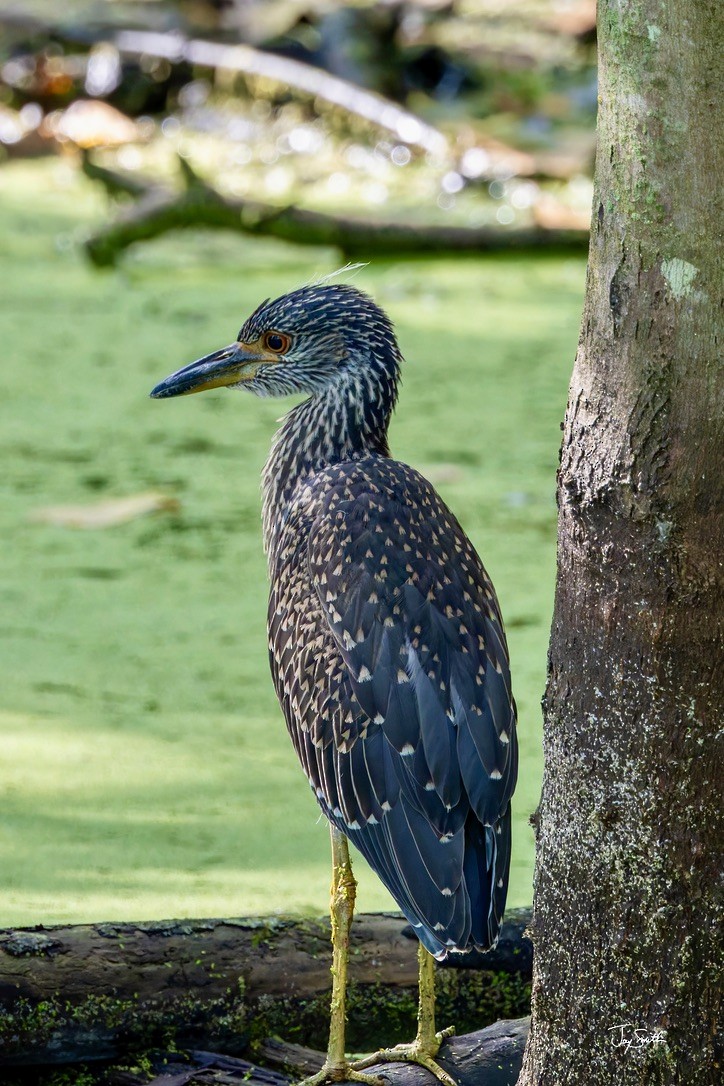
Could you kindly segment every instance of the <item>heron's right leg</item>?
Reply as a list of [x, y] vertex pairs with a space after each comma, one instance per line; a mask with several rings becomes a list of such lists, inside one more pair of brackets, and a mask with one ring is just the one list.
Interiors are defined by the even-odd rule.
[[443, 1042], [455, 1033], [452, 1027], [436, 1032], [435, 1024], [434, 958], [422, 945], [418, 944], [419, 979], [418, 1028], [414, 1042], [401, 1044], [389, 1049], [382, 1049], [354, 1063], [355, 1068], [361, 1069], [385, 1062], [405, 1062], [416, 1063], [426, 1068], [444, 1086], [457, 1086], [455, 1079], [438, 1064], [436, 1057]]
[[345, 1057], [346, 999], [347, 971], [349, 951], [349, 935], [353, 916], [356, 893], [356, 881], [353, 875], [346, 836], [334, 826], [330, 826], [331, 835], [333, 872], [331, 891], [331, 931], [333, 954], [332, 971], [332, 991], [329, 1038], [327, 1053], [324, 1065], [318, 1073], [304, 1080], [299, 1086], [322, 1086], [327, 1083], [351, 1081], [364, 1083], [368, 1086], [384, 1086], [382, 1078], [353, 1069]]

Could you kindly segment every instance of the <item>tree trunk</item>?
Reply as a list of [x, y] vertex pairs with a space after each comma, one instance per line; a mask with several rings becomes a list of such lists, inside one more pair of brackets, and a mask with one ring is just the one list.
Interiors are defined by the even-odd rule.
[[565, 424], [558, 485], [559, 521], [558, 577], [545, 702], [545, 776], [539, 813], [534, 909], [533, 1018], [520, 1086], [703, 1084], [722, 1081], [715, 1036], [721, 999], [724, 918], [720, 893], [722, 750], [716, 731], [722, 704], [722, 567], [724, 451], [717, 258], [717, 177], [721, 182], [721, 6], [713, 0], [599, 0], [600, 91], [595, 195], [586, 301]]

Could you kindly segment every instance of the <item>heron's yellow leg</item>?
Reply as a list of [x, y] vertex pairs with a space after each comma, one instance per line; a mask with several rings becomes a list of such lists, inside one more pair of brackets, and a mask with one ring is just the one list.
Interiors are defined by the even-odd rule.
[[434, 959], [420, 943], [418, 949], [419, 980], [418, 1025], [417, 1036], [413, 1042], [378, 1051], [354, 1063], [354, 1068], [360, 1070], [383, 1062], [410, 1062], [419, 1064], [427, 1069], [445, 1086], [457, 1086], [454, 1079], [434, 1060], [443, 1041], [454, 1034], [453, 1026], [436, 1033], [435, 1021]]
[[304, 1080], [299, 1086], [320, 1086], [324, 1084], [351, 1081], [364, 1083], [368, 1086], [384, 1086], [379, 1077], [356, 1070], [346, 1059], [345, 1046], [347, 971], [349, 952], [349, 935], [353, 917], [356, 893], [356, 881], [353, 875], [347, 840], [339, 830], [331, 826], [332, 863], [333, 869], [331, 892], [331, 933], [333, 953], [332, 971], [332, 990], [329, 1041], [325, 1063], [318, 1073]]

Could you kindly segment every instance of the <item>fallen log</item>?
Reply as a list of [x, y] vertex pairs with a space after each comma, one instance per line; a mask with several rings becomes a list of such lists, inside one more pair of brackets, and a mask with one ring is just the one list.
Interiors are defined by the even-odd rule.
[[[321, 1050], [326, 1044], [330, 979], [329, 921], [254, 918], [42, 927], [0, 931], [0, 1066], [57, 1064], [110, 1058], [155, 1047], [210, 1048], [241, 1056], [262, 1039], [274, 1035]], [[401, 916], [393, 914], [368, 914], [355, 918], [351, 937], [350, 1048], [360, 1051], [405, 1040], [414, 1034], [416, 1005], [416, 942]], [[438, 974], [439, 1021], [454, 1022], [459, 1031], [469, 1030], [502, 1017], [516, 1017], [528, 1011], [531, 947], [524, 934], [530, 910], [510, 910], [498, 948], [471, 961], [477, 967], [441, 969]]]
[[136, 242], [153, 239], [171, 230], [198, 227], [230, 229], [253, 235], [269, 236], [300, 244], [336, 247], [348, 259], [378, 255], [394, 256], [451, 252], [486, 252], [511, 249], [527, 250], [549, 248], [581, 250], [587, 244], [588, 230], [572, 228], [553, 228], [536, 225], [525, 227], [472, 227], [438, 224], [424, 225], [328, 214], [292, 206], [275, 206], [251, 200], [226, 197], [194, 175], [186, 160], [179, 160], [187, 186], [180, 192], [172, 192], [157, 185], [143, 185], [136, 179], [124, 179], [124, 175], [98, 166], [86, 155], [83, 160], [85, 172], [112, 192], [135, 190], [137, 201], [121, 211], [116, 219], [90, 236], [85, 243], [88, 256], [96, 266], [109, 266], [115, 263], [121, 252]]
[[[499, 1021], [473, 1033], [453, 1037], [446, 1041], [436, 1059], [460, 1086], [516, 1086], [530, 1023], [528, 1016], [514, 1020]], [[321, 1067], [324, 1058], [320, 1054], [304, 1049], [294, 1052], [295, 1047], [271, 1042], [261, 1045], [260, 1054], [266, 1062], [281, 1065], [291, 1072], [293, 1080], [297, 1080], [300, 1074], [310, 1074]], [[426, 1070], [416, 1065], [385, 1062], [381, 1061], [367, 1069], [371, 1073], [381, 1075], [394, 1086], [435, 1086], [437, 1080]]]

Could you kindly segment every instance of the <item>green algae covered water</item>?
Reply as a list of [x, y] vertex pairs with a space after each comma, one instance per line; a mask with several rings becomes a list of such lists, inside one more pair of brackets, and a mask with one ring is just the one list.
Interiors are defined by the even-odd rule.
[[[109, 214], [104, 198], [65, 161], [7, 164], [0, 172], [2, 456], [0, 627], [3, 819], [0, 823], [0, 925], [325, 911], [329, 884], [328, 834], [286, 734], [268, 674], [265, 631], [266, 573], [261, 544], [259, 477], [283, 402], [221, 391], [166, 403], [147, 398], [153, 384], [176, 367], [233, 339], [244, 317], [260, 301], [330, 271], [340, 263], [338, 254], [219, 234], [179, 234], [130, 252], [119, 269], [100, 273], [87, 266], [80, 248], [83, 234]], [[372, 263], [353, 279], [391, 312], [406, 359], [401, 398], [391, 430], [393, 453], [427, 473], [470, 534], [496, 584], [507, 626], [520, 719], [521, 766], [516, 797], [510, 905], [528, 904], [532, 895], [533, 836], [527, 820], [537, 804], [541, 776], [540, 709], [555, 573], [555, 468], [567, 387], [576, 345], [584, 282], [584, 259], [521, 256]], [[78, 530], [33, 519], [46, 506], [88, 504], [157, 491], [177, 501], [179, 507], [104, 528]], [[393, 907], [390, 899], [360, 858], [358, 906], [363, 911]]]

